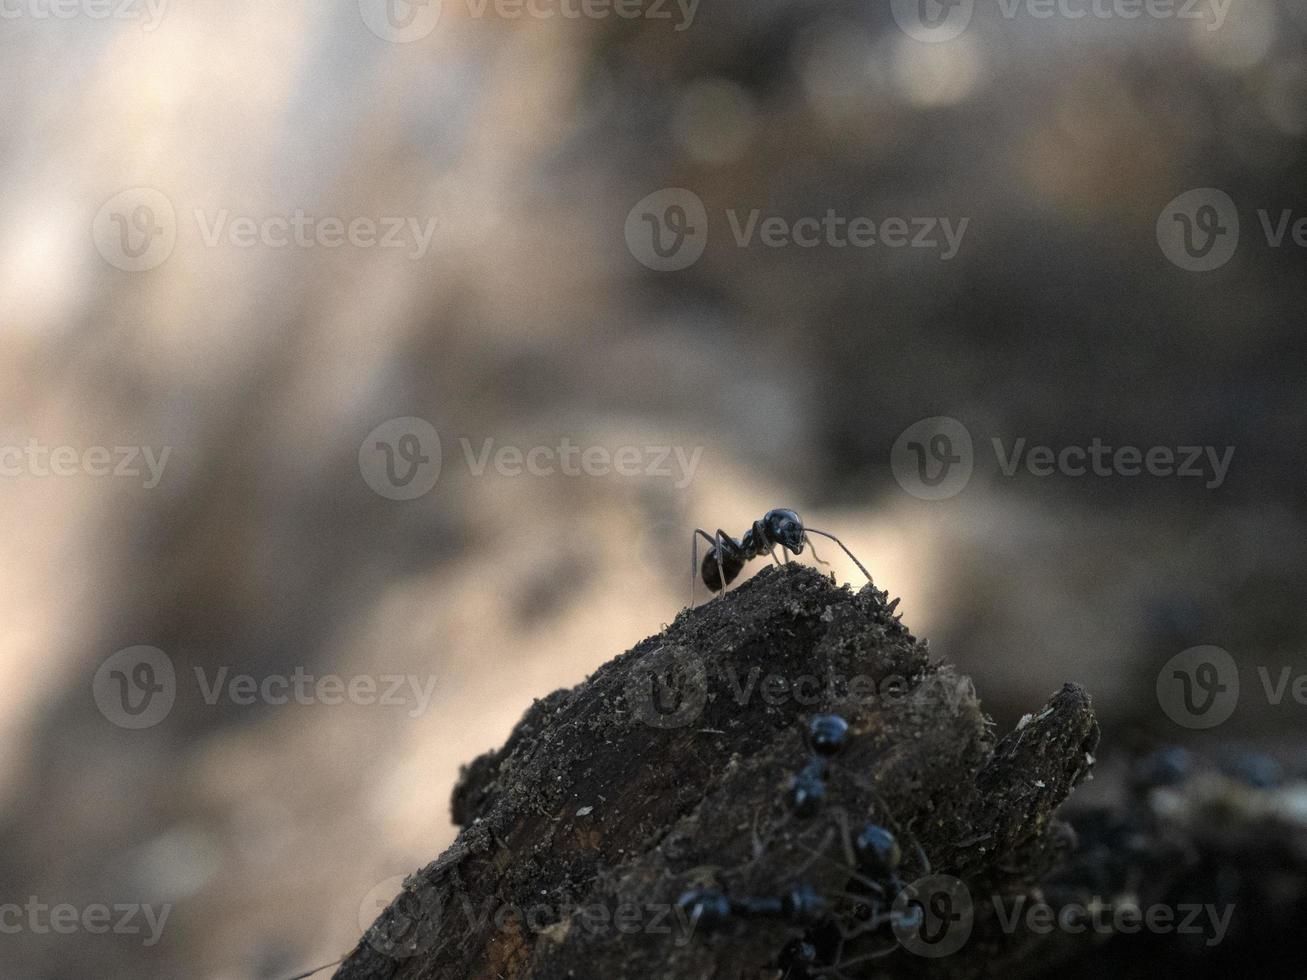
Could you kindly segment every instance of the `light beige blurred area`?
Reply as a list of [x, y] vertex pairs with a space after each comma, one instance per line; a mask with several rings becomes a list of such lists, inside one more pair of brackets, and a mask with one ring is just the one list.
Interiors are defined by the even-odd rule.
[[[525, 708], [668, 624], [687, 603], [693, 528], [741, 533], [770, 507], [789, 506], [845, 541], [938, 655], [961, 665], [1000, 724], [1010, 724], [1069, 679], [1089, 687], [1112, 741], [1191, 739], [1159, 712], [1153, 688], [1161, 663], [1199, 642], [1226, 647], [1249, 670], [1302, 656], [1304, 619], [1302, 350], [1303, 250], [1260, 243], [1256, 208], [1303, 210], [1307, 20], [1288, 3], [1234, 0], [1221, 24], [1008, 18], [979, 6], [962, 36], [940, 43], [918, 40], [881, 6], [809, 0], [675, 6], [673, 19], [516, 14], [495, 3], [116, 2], [15, 0], [0, 10], [0, 928], [0, 977], [275, 980], [344, 955], [407, 875], [454, 839], [448, 801], [461, 764], [502, 743]], [[1005, 473], [992, 444], [1086, 445], [1098, 437], [1115, 445], [1236, 447], [1224, 481]], [[917, 249], [740, 245], [731, 221], [754, 210], [762, 217], [934, 216], [967, 223], [955, 256]], [[1167, 261], [1154, 232], [1159, 213], [1184, 190], [1214, 186], [1239, 203], [1243, 238], [1227, 267], [1198, 275]], [[913, 492], [892, 461], [896, 439], [919, 419], [955, 418], [974, 438], [974, 474], [941, 500]], [[631, 239], [635, 202], [669, 188], [693, 193], [708, 220], [702, 257], [662, 272]], [[1250, 738], [1291, 730], [1301, 719], [1265, 703], [1244, 705], [1228, 729]], [[859, 570], [829, 545], [821, 554], [856, 589]]]

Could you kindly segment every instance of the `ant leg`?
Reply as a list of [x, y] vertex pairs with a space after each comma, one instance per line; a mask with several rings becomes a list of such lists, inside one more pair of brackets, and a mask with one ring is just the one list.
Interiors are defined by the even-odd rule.
[[[829, 843], [828, 835], [819, 851], [808, 846], [801, 841], [795, 841], [795, 846], [811, 855], [812, 859], [803, 866], [805, 870], [818, 860], [823, 861], [834, 867], [848, 872], [851, 881], [855, 881], [875, 895], [883, 898], [887, 896], [882, 884], [857, 869], [856, 865], [845, 864], [833, 858], [824, 852]], [[857, 900], [866, 900], [859, 896]]]
[[775, 550], [775, 545], [770, 550], [770, 554], [773, 559], [776, 563], [778, 567], [782, 566], [780, 559], [776, 557]]
[[793, 877], [800, 877], [820, 859], [828, 859], [825, 853], [826, 849], [830, 844], [834, 832], [833, 828], [827, 831], [818, 847], [814, 849], [799, 841], [794, 842], [798, 848], [808, 853], [812, 856], [794, 872]]
[[835, 535], [819, 530], [808, 528], [804, 533], [815, 533], [834, 540], [862, 572], [869, 582], [873, 581], [869, 573], [853, 553]]
[[694, 591], [696, 578], [699, 574], [699, 565], [697, 557], [697, 545], [700, 535], [711, 544], [715, 544], [714, 539], [705, 531], [701, 528], [696, 528], [692, 536], [692, 567], [689, 608], [694, 608]]
[[840, 832], [840, 841], [843, 851], [843, 855], [850, 868], [857, 867], [856, 857], [853, 852], [851, 834], [847, 810], [840, 808], [832, 808], [831, 815], [832, 820], [836, 823]]
[[344, 956], [341, 959], [297, 975], [287, 980], [305, 980], [315, 974], [344, 962]]
[[931, 864], [919, 842], [914, 837], [913, 846], [922, 865], [923, 876], [928, 876], [932, 874]]
[[813, 971], [815, 976], [823, 976], [844, 977], [843, 969], [885, 957], [902, 948], [898, 941], [882, 950], [877, 951], [837, 963], [829, 968]]

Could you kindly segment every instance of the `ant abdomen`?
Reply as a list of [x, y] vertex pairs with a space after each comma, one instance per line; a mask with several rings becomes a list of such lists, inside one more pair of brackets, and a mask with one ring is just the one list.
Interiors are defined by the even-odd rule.
[[[705, 554], [700, 570], [702, 580], [710, 591], [718, 592], [731, 583], [741, 572], [746, 562], [745, 558], [736, 551], [721, 548], [720, 565], [720, 575], [718, 561], [718, 548], [714, 546]], [[721, 581], [724, 574], [725, 582]]]

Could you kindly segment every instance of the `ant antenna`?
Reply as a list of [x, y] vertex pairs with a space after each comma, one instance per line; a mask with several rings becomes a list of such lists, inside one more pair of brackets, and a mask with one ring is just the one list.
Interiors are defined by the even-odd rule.
[[298, 974], [292, 977], [286, 978], [286, 980], [303, 980], [331, 967], [343, 963], [346, 957], [341, 957], [340, 959], [320, 966], [303, 973]]
[[872, 581], [870, 574], [852, 552], [835, 535], [819, 530], [811, 528], [806, 528], [804, 533], [809, 534], [815, 533], [835, 541], [867, 578], [868, 582]]

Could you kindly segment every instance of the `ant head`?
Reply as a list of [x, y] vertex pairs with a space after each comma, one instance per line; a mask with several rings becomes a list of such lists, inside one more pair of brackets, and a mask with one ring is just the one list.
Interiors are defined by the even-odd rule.
[[803, 523], [797, 513], [788, 509], [772, 509], [764, 516], [763, 521], [772, 540], [796, 554], [802, 554], [805, 542]]

